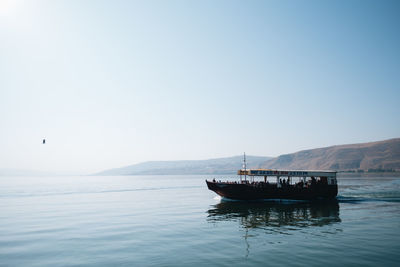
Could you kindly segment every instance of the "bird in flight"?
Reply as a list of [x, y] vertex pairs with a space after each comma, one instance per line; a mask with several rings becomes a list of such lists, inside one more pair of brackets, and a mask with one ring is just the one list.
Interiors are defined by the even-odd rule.
[[46, 142], [46, 140], [44, 138], [42, 142], [44, 145]]

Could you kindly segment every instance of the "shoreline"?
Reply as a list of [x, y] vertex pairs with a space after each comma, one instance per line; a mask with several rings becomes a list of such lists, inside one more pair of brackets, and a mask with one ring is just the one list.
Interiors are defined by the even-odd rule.
[[396, 172], [366, 172], [362, 173], [352, 172], [337, 172], [337, 177], [341, 178], [346, 177], [350, 177], [348, 176], [355, 177], [397, 177], [395, 176], [400, 177], [400, 172], [398, 171], [394, 171]]

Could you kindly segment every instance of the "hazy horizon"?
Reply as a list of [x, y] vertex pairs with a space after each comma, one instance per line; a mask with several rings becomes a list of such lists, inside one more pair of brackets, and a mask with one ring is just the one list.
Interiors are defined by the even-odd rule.
[[18, 1], [0, 1], [0, 169], [22, 169], [55, 172], [90, 173], [147, 161], [166, 160], [194, 160], [225, 157], [246, 153], [252, 155], [272, 157], [301, 150], [336, 145], [378, 141], [400, 137], [400, 51], [399, 18], [400, 2], [396, 1], [196, 1]]

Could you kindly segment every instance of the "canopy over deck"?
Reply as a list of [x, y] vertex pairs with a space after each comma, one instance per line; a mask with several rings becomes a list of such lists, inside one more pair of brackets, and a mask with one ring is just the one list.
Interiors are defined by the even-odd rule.
[[277, 176], [298, 177], [336, 177], [336, 171], [330, 171], [308, 170], [283, 170], [263, 169], [240, 169], [242, 170], [238, 170], [238, 175], [259, 176]]

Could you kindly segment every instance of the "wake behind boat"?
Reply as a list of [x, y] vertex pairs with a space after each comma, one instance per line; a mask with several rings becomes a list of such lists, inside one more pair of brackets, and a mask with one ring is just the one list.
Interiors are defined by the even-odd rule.
[[[244, 156], [244, 169], [238, 170], [237, 174], [241, 177], [239, 182], [235, 181], [234, 182], [226, 181], [227, 182], [213, 180], [211, 181], [206, 181], [209, 190], [211, 190], [223, 197], [236, 200], [252, 200], [275, 199], [307, 200], [322, 199], [332, 199], [337, 196], [338, 190], [336, 175], [335, 171], [294, 170], [251, 169], [246, 169], [246, 162]], [[262, 181], [256, 181], [256, 177], [263, 177]]]

